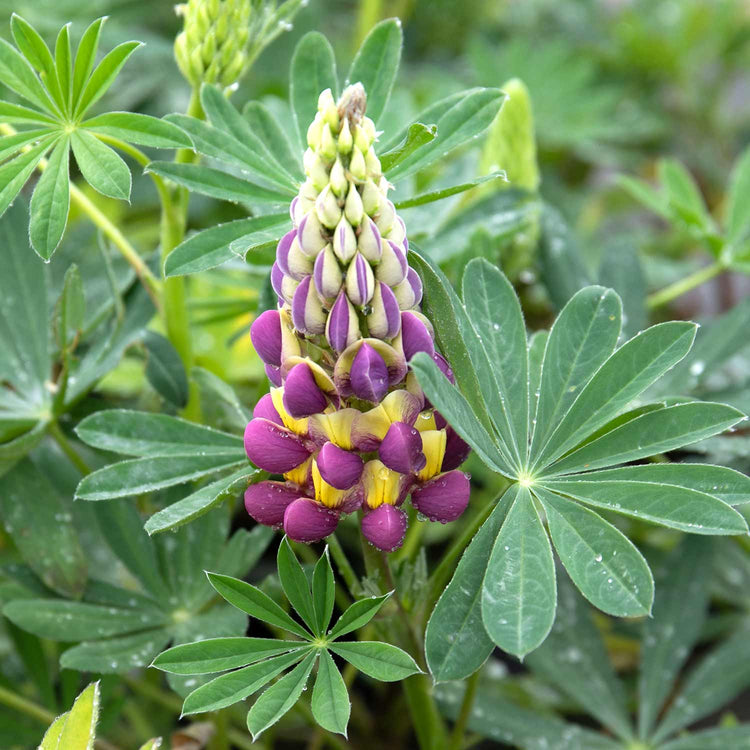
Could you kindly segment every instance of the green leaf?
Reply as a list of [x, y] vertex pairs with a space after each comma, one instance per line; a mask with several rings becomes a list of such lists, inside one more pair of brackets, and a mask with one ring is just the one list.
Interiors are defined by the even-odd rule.
[[85, 299], [83, 286], [77, 264], [72, 264], [65, 273], [62, 292], [59, 299], [53, 324], [56, 336], [57, 344], [61, 351], [67, 349], [82, 330], [85, 314]]
[[246, 462], [245, 458], [208, 453], [204, 455], [171, 455], [128, 460], [109, 465], [90, 474], [83, 478], [76, 491], [76, 498], [88, 500], [103, 500], [137, 495], [180, 484], [212, 474], [225, 469], [233, 469]]
[[261, 187], [241, 178], [213, 168], [195, 164], [184, 164], [173, 162], [151, 162], [144, 171], [158, 174], [192, 191], [197, 192], [222, 200], [237, 202], [272, 204], [287, 204], [289, 200], [288, 194]]
[[362, 641], [331, 643], [330, 650], [340, 656], [351, 664], [361, 672], [375, 679], [383, 682], [400, 681], [421, 671], [413, 659], [409, 654], [397, 647], [386, 643]]
[[275, 535], [274, 530], [269, 527], [257, 525], [250, 531], [242, 529], [235, 531], [228, 543], [223, 548], [215, 567], [221, 572], [233, 576], [244, 576], [253, 569], [263, 556]]
[[311, 704], [313, 715], [317, 723], [327, 731], [341, 734], [347, 737], [347, 728], [351, 708], [346, 685], [339, 671], [327, 650], [321, 650], [317, 676], [313, 690]]
[[195, 234], [179, 245], [170, 253], [165, 262], [164, 271], [166, 277], [190, 274], [216, 267], [235, 257], [237, 253], [230, 247], [233, 243], [242, 241], [245, 251], [255, 245], [276, 241], [289, 229], [290, 223], [288, 213], [266, 215], [245, 219], [240, 219], [212, 227]]
[[317, 635], [321, 634], [316, 625], [316, 613], [308, 579], [290, 546], [288, 539], [284, 537], [279, 545], [277, 557], [277, 569], [283, 591], [293, 608], [297, 611], [311, 631]]
[[551, 473], [560, 474], [600, 468], [619, 463], [630, 462], [659, 453], [664, 453], [690, 444], [724, 431], [744, 419], [744, 415], [731, 407], [720, 404], [693, 402], [663, 408], [645, 413], [621, 425], [564, 457], [551, 467]]
[[426, 125], [420, 122], [411, 123], [401, 142], [389, 150], [379, 155], [381, 166], [383, 173], [387, 173], [420, 148], [434, 140], [437, 134], [437, 125]]
[[198, 518], [229, 498], [236, 496], [238, 491], [245, 488], [259, 472], [249, 467], [244, 467], [229, 475], [204, 486], [182, 499], [153, 514], [148, 520], [144, 527], [149, 535], [169, 530], [173, 530]]
[[142, 457], [182, 456], [187, 457], [199, 454], [205, 456], [222, 456], [239, 460], [244, 454], [242, 437], [234, 435], [168, 415], [119, 409], [113, 409], [94, 413], [82, 420], [76, 427], [76, 433], [82, 441], [98, 449]]
[[[402, 180], [443, 158], [452, 150], [469, 141], [487, 129], [494, 119], [501, 107], [506, 95], [498, 89], [486, 89], [478, 88], [467, 91], [464, 96], [449, 108], [437, 121], [437, 134], [434, 140], [418, 149], [388, 172], [388, 180]], [[417, 119], [430, 122], [424, 113]]]
[[218, 710], [245, 699], [287, 668], [302, 659], [307, 651], [301, 649], [290, 653], [279, 655], [220, 676], [199, 687], [188, 695], [184, 702], [182, 711], [184, 715]]
[[139, 609], [129, 609], [111, 606], [103, 606], [82, 602], [51, 599], [17, 599], [7, 604], [3, 610], [3, 614], [20, 627], [41, 637], [60, 642], [69, 641], [81, 641], [95, 633], [100, 637], [114, 636], [166, 624], [166, 615], [151, 610]]
[[145, 743], [141, 746], [140, 750], [160, 750], [162, 743], [161, 738], [153, 738]]
[[646, 304], [647, 282], [643, 265], [638, 250], [630, 240], [624, 237], [614, 237], [606, 244], [598, 271], [598, 283], [603, 286], [613, 288], [619, 295], [623, 304], [623, 313], [622, 320], [624, 336], [631, 337], [646, 329], [649, 323]]
[[[52, 127], [56, 129], [57, 123], [54, 119], [36, 110], [18, 104], [0, 100], [0, 117], [5, 123], [12, 124], [29, 124], [42, 125], [46, 128]], [[30, 131], [19, 132], [18, 137], [33, 135]]]
[[16, 134], [0, 137], [0, 160], [4, 161], [8, 158], [16, 154], [21, 152], [24, 146], [31, 146], [42, 138], [51, 132], [47, 127], [43, 129], [26, 130]]
[[70, 112], [72, 104], [72, 78], [73, 74], [72, 61], [72, 55], [70, 39], [70, 22], [61, 28], [56, 39], [55, 50], [55, 60], [56, 72], [63, 103], [63, 108], [65, 112]]
[[76, 699], [67, 717], [58, 742], [58, 748], [68, 750], [88, 750], [93, 747], [96, 731], [96, 725], [99, 717], [100, 695], [99, 681], [89, 685]]
[[710, 577], [704, 573], [712, 566], [712, 544], [707, 540], [685, 537], [666, 559], [657, 578], [657, 594], [654, 605], [653, 617], [644, 621], [638, 687], [638, 720], [639, 736], [645, 739], [650, 735], [664, 703], [673, 689], [673, 682], [686, 662], [700, 635], [707, 613]]
[[549, 529], [556, 551], [572, 580], [587, 599], [601, 610], [615, 616], [629, 617], [649, 614], [653, 600], [653, 578], [645, 559], [633, 544], [618, 530], [595, 513], [575, 503], [535, 486], [534, 493], [542, 503], [546, 512]]
[[670, 206], [676, 208], [680, 217], [709, 230], [712, 226], [712, 221], [707, 212], [706, 206], [696, 183], [685, 167], [674, 159], [662, 159], [659, 165], [659, 173], [660, 179], [665, 189]]
[[359, 82], [363, 84], [367, 95], [367, 107], [366, 114], [377, 124], [387, 105], [399, 69], [403, 39], [400, 19], [392, 18], [383, 21], [374, 26], [362, 43], [353, 61], [346, 80], [351, 84]]
[[298, 150], [293, 149], [287, 134], [273, 115], [261, 102], [249, 101], [245, 105], [242, 111], [243, 116], [256, 136], [261, 140], [266, 149], [275, 159], [286, 172], [296, 179], [304, 179]]
[[38, 79], [31, 66], [23, 56], [11, 45], [5, 39], [0, 39], [0, 74], [3, 84], [20, 96], [55, 117], [59, 114], [58, 108]]
[[61, 241], [67, 223], [69, 206], [69, 162], [70, 140], [68, 136], [64, 136], [57, 141], [42, 175], [37, 184], [30, 203], [30, 223], [29, 234], [32, 246], [37, 253], [45, 260], [49, 259]]
[[529, 397], [528, 402], [528, 416], [530, 425], [536, 411], [537, 403], [540, 392], [541, 377], [544, 353], [547, 344], [548, 336], [548, 332], [543, 330], [533, 333], [528, 342], [528, 350], [527, 354], [529, 383], [528, 388]]
[[736, 242], [741, 240], [745, 237], [750, 226], [750, 148], [746, 148], [737, 160], [732, 170], [729, 181], [729, 186], [727, 220], [727, 230], [730, 241]]
[[114, 111], [102, 114], [86, 120], [81, 123], [80, 127], [97, 134], [123, 140], [133, 144], [168, 149], [192, 147], [191, 140], [179, 127], [165, 120], [139, 113]]
[[469, 190], [480, 184], [499, 179], [506, 180], [504, 172], [493, 172], [492, 174], [475, 178], [469, 181], [454, 185], [449, 187], [423, 193], [410, 198], [397, 201], [394, 204], [395, 208], [399, 210], [422, 205], [441, 200], [446, 198]]
[[528, 385], [526, 329], [520, 303], [511, 284], [501, 271], [486, 260], [477, 258], [468, 263], [462, 282], [464, 302], [468, 316], [483, 343], [492, 366], [497, 387], [496, 400], [499, 400], [504, 420], [495, 420], [507, 444], [513, 448], [520, 467], [525, 464], [528, 439], [528, 406], [529, 396]]
[[290, 72], [290, 100], [292, 107], [292, 112], [298, 135], [298, 141], [303, 149], [306, 144], [307, 129], [317, 113], [317, 104], [320, 93], [324, 90], [330, 88], [335, 100], [338, 95], [338, 89], [335, 56], [332, 48], [325, 36], [315, 31], [310, 31], [298, 43], [292, 56]]
[[590, 505], [677, 529], [688, 533], [733, 535], [747, 533], [747, 523], [741, 514], [722, 501], [708, 494], [690, 488], [666, 483], [644, 482], [627, 478], [627, 468], [639, 469], [648, 467], [626, 467], [625, 478], [601, 480], [596, 473], [567, 477], [559, 480], [541, 481], [540, 485], [555, 492], [569, 496]]
[[660, 746], [661, 750], [725, 750], [730, 747], [734, 750], [750, 750], [750, 725], [744, 724], [738, 726], [714, 729], [702, 730], [666, 743]]
[[629, 403], [685, 356], [692, 345], [696, 330], [695, 324], [679, 321], [656, 325], [635, 336], [616, 351], [598, 370], [580, 393], [563, 419], [552, 434], [537, 460], [539, 465], [550, 463], [612, 419]]
[[130, 171], [123, 159], [116, 154], [114, 150], [104, 144], [93, 135], [85, 130], [76, 128], [71, 135], [71, 144], [76, 161], [83, 177], [92, 187], [103, 195], [117, 199], [129, 201], [132, 181]]
[[308, 647], [304, 644], [276, 639], [240, 637], [226, 637], [209, 639], [173, 647], [159, 654], [153, 661], [152, 666], [169, 673], [185, 675], [215, 673], [249, 665], [270, 657], [286, 653], [293, 650]]
[[344, 635], [359, 629], [368, 623], [377, 613], [383, 605], [390, 598], [392, 591], [382, 596], [369, 598], [356, 601], [348, 607], [336, 622], [329, 634], [331, 639], [339, 638]]
[[577, 706], [598, 720], [622, 739], [631, 739], [633, 735], [625, 699], [625, 692], [612, 667], [611, 661], [601, 634], [593, 621], [591, 609], [564, 575], [559, 582], [559, 602], [555, 626], [544, 643], [528, 657], [528, 665], [534, 673], [539, 675], [575, 702]]
[[711, 652], [691, 671], [652, 737], [653, 741], [659, 743], [672, 734], [686, 726], [691, 725], [731, 702], [734, 697], [747, 688], [750, 683], [750, 639], [747, 627], [743, 627], [727, 640]]
[[446, 378], [433, 360], [425, 352], [419, 352], [410, 360], [410, 366], [425, 394], [440, 411], [456, 431], [475, 451], [480, 459], [492, 470], [505, 475], [512, 473], [505, 459], [499, 452], [492, 439], [480, 422], [465, 398]]
[[579, 291], [566, 305], [555, 321], [550, 331], [544, 356], [541, 381], [530, 453], [532, 466], [536, 467], [551, 434], [566, 414], [581, 391], [614, 350], [621, 330], [621, 304], [618, 296], [613, 292], [597, 286], [592, 286]]
[[8, 209], [36, 167], [57, 138], [56, 133], [40, 139], [41, 141], [26, 152], [20, 154], [0, 167], [0, 216]]
[[[440, 597], [427, 624], [425, 635], [425, 654], [428, 668], [435, 682], [464, 679], [481, 667], [494, 649], [495, 645], [486, 632], [482, 618], [482, 584], [495, 540], [505, 519], [508, 505], [512, 500], [509, 494], [509, 499], [498, 502], [493, 510], [462, 555], [452, 579]], [[517, 487], [509, 491], [515, 496]]]
[[[41, 470], [28, 459], [24, 459], [0, 478], [0, 512], [5, 530], [12, 539], [23, 559], [48, 587], [64, 595], [75, 597], [80, 596], [85, 586], [87, 575], [86, 557], [80, 544], [68, 503], [64, 502], [58, 490]], [[29, 502], [33, 499], [33, 512], [30, 512]]]
[[153, 331], [147, 331], [144, 338], [144, 344], [148, 353], [148, 357], [145, 370], [146, 378], [154, 389], [168, 402], [179, 408], [184, 407], [187, 403], [189, 395], [189, 386], [186, 372], [181, 358], [174, 346], [167, 338]]
[[146, 667], [172, 637], [166, 628], [158, 628], [123, 636], [93, 641], [86, 641], [66, 650], [59, 659], [62, 668], [106, 674], [128, 672], [134, 669]]
[[245, 582], [232, 577], [213, 573], [207, 573], [210, 582], [214, 589], [227, 601], [235, 607], [255, 618], [276, 627], [279, 627], [304, 639], [310, 639], [310, 634], [267, 595], [257, 588]]
[[77, 104], [94, 66], [101, 30], [106, 18], [101, 17], [90, 24], [83, 33], [76, 52], [73, 75], [73, 104]]
[[335, 584], [334, 575], [329, 556], [328, 547], [326, 547], [324, 552], [319, 559], [314, 568], [312, 582], [312, 594], [317, 632], [320, 636], [325, 634], [330, 623], [333, 611], [335, 598]]
[[247, 726], [255, 741], [263, 731], [274, 724], [288, 712], [296, 703], [305, 689], [308, 679], [318, 655], [317, 651], [311, 651], [292, 671], [266, 690], [256, 701], [249, 712], [247, 718]]
[[55, 719], [46, 732], [38, 750], [58, 750], [59, 746], [59, 740], [64, 728], [69, 713], [65, 713]]
[[143, 43], [136, 41], [129, 41], [119, 45], [106, 54], [92, 73], [81, 93], [80, 98], [75, 103], [75, 116], [79, 118], [97, 101], [103, 96], [112, 84], [122, 67], [131, 55]]
[[667, 196], [663, 193], [658, 192], [652, 188], [649, 184], [641, 180], [624, 175], [619, 175], [617, 183], [637, 201], [650, 210], [666, 219], [670, 219], [670, 215]]
[[492, 641], [504, 650], [521, 658], [541, 644], [548, 634], [554, 621], [556, 604], [556, 587], [554, 563], [549, 539], [527, 488], [519, 486], [508, 499], [512, 504], [493, 546], [482, 585], [482, 616], [485, 628]]

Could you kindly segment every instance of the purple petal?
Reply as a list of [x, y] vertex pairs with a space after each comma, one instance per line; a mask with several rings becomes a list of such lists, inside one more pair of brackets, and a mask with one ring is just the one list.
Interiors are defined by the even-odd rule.
[[334, 351], [340, 352], [356, 341], [359, 335], [359, 330], [357, 316], [350, 302], [345, 293], [341, 291], [329, 314], [326, 327], [327, 340]]
[[258, 401], [253, 411], [253, 418], [261, 418], [266, 419], [277, 424], [283, 424], [281, 418], [273, 404], [273, 400], [271, 394], [267, 393]]
[[282, 378], [280, 368], [275, 366], [266, 364], [264, 368], [266, 375], [269, 380], [274, 386], [279, 387], [282, 385]]
[[320, 252], [316, 258], [313, 271], [313, 277], [316, 289], [322, 298], [330, 300], [336, 298], [340, 290], [343, 283], [343, 275], [335, 255], [329, 244], [324, 250]]
[[300, 498], [292, 502], [286, 509], [283, 518], [284, 531], [290, 539], [297, 542], [310, 543], [318, 541], [330, 535], [337, 528], [339, 517], [337, 512], [327, 508], [308, 498]]
[[284, 382], [283, 403], [285, 408], [289, 415], [296, 419], [304, 418], [323, 411], [329, 402], [317, 384], [309, 366], [304, 363], [298, 363], [288, 373]]
[[455, 520], [462, 514], [468, 505], [470, 493], [470, 484], [467, 475], [459, 471], [452, 471], [438, 475], [420, 487], [413, 489], [411, 496], [412, 505], [421, 513], [433, 521], [444, 523]]
[[452, 370], [446, 359], [439, 353], [435, 352], [432, 356], [433, 359], [448, 380], [453, 384], [455, 384], [455, 378]]
[[374, 278], [371, 266], [361, 253], [357, 253], [349, 266], [346, 276], [346, 285], [347, 295], [354, 306], [362, 306], [368, 303], [372, 298], [374, 291]]
[[423, 294], [423, 287], [422, 282], [418, 274], [413, 268], [409, 268], [407, 272], [407, 279], [411, 286], [414, 293], [415, 299], [414, 305], [419, 305], [421, 302]]
[[280, 313], [276, 310], [267, 310], [255, 319], [251, 325], [250, 336], [254, 348], [264, 363], [279, 367], [281, 363], [281, 352], [282, 342]]
[[300, 497], [300, 491], [283, 482], [265, 481], [248, 486], [244, 496], [245, 507], [248, 513], [255, 521], [264, 525], [275, 527], [281, 526], [286, 508], [294, 501]]
[[323, 233], [323, 228], [315, 212], [310, 210], [302, 219], [297, 230], [297, 236], [301, 250], [307, 256], [311, 258], [315, 257], [319, 251], [323, 249], [327, 243], [326, 238]]
[[390, 286], [394, 286], [405, 279], [408, 271], [408, 266], [405, 251], [401, 245], [388, 239], [383, 245], [383, 252], [380, 262], [376, 268], [376, 275], [377, 279]]
[[282, 297], [282, 286], [284, 277], [284, 273], [277, 261], [273, 265], [271, 271], [271, 284], [278, 297]]
[[246, 427], [244, 435], [244, 444], [246, 452], [251, 462], [263, 470], [279, 474], [289, 471], [303, 463], [309, 457], [309, 452], [302, 439], [287, 429], [266, 419], [261, 418], [251, 420]]
[[447, 435], [446, 449], [441, 468], [443, 472], [450, 471], [459, 467], [466, 459], [471, 451], [469, 446], [451, 427], [447, 427], [446, 431]]
[[425, 467], [426, 459], [422, 449], [422, 442], [419, 430], [403, 422], [394, 422], [389, 429], [379, 448], [378, 454], [380, 459], [388, 468], [403, 474], [413, 474]]
[[401, 546], [406, 532], [407, 524], [407, 518], [405, 512], [389, 504], [383, 504], [368, 513], [362, 518], [361, 529], [363, 536], [377, 548], [387, 552], [393, 551]]
[[297, 231], [293, 229], [284, 235], [277, 244], [276, 255], [276, 262], [284, 274], [289, 274], [288, 256], [293, 241], [297, 236]]
[[405, 311], [401, 315], [402, 346], [407, 363], [418, 352], [423, 351], [432, 357], [434, 354], [434, 344], [432, 336], [426, 325], [417, 314], [409, 311]]
[[373, 263], [377, 263], [380, 259], [382, 255], [382, 241], [380, 233], [375, 223], [369, 216], [365, 216], [361, 225], [361, 229], [358, 244], [358, 249], [367, 260]]
[[346, 490], [354, 486], [360, 479], [364, 464], [362, 458], [355, 453], [343, 449], [328, 441], [321, 449], [316, 460], [317, 466], [324, 481], [337, 489]]
[[312, 335], [322, 334], [325, 330], [326, 314], [318, 297], [312, 282], [312, 276], [309, 275], [302, 280], [294, 293], [292, 301], [292, 319], [294, 326], [298, 331]]
[[379, 281], [376, 286], [371, 304], [372, 312], [367, 316], [367, 320], [370, 336], [383, 339], [392, 339], [397, 335], [401, 327], [401, 316], [397, 300], [389, 286]]
[[380, 402], [387, 392], [389, 384], [388, 369], [385, 362], [375, 349], [367, 343], [363, 343], [353, 360], [350, 373], [351, 388], [355, 395], [359, 398], [376, 403]]

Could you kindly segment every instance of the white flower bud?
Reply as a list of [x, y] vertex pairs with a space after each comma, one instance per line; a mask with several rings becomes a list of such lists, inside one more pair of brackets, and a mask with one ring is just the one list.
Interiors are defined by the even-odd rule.
[[316, 213], [322, 224], [327, 228], [332, 229], [339, 223], [342, 213], [337, 200], [331, 189], [330, 185], [327, 184], [316, 200]]
[[365, 180], [366, 176], [366, 166], [364, 157], [362, 151], [355, 145], [353, 148], [349, 168], [350, 173], [356, 180], [361, 181]]
[[338, 197], [344, 196], [349, 185], [345, 171], [340, 159], [337, 157], [330, 174], [330, 184], [334, 194]]
[[364, 213], [363, 202], [355, 184], [351, 183], [350, 184], [345, 204], [344, 211], [346, 218], [352, 225], [357, 226], [361, 223]]
[[351, 151], [353, 143], [353, 139], [350, 128], [348, 118], [345, 118], [339, 134], [338, 145], [339, 152], [343, 154], [347, 154]]

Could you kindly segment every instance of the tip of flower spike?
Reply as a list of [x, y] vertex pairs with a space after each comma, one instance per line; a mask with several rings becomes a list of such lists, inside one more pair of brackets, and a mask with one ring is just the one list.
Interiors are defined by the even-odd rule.
[[358, 125], [362, 119], [366, 110], [367, 98], [363, 84], [359, 81], [345, 88], [339, 100], [338, 107], [339, 116], [341, 120], [347, 120], [353, 125]]

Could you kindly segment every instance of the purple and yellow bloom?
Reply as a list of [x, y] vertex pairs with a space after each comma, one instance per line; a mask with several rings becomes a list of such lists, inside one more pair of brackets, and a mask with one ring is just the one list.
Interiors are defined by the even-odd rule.
[[408, 361], [420, 350], [432, 357], [449, 380], [454, 380], [448, 363], [436, 349], [431, 321], [421, 313], [422, 282], [408, 263], [409, 248], [405, 225], [387, 196], [391, 186], [384, 176], [375, 149], [378, 134], [372, 121], [365, 116], [366, 95], [361, 84], [355, 83], [335, 102], [329, 89], [320, 94], [317, 113], [308, 130], [304, 163], [306, 179], [289, 208], [294, 228], [280, 239], [270, 281], [278, 298], [278, 309], [264, 312], [252, 323], [251, 338], [274, 388], [258, 402], [245, 432], [245, 449], [252, 463], [273, 474], [281, 474], [284, 481], [266, 481], [250, 486], [245, 495], [246, 510], [258, 523], [280, 527], [295, 541], [314, 542], [332, 533], [343, 515], [360, 512], [362, 536], [381, 550], [391, 551], [401, 546], [409, 521], [402, 506], [407, 497], [422, 516], [444, 523], [456, 519], [468, 505], [469, 479], [458, 467], [468, 454], [468, 447], [428, 402], [408, 368]]

